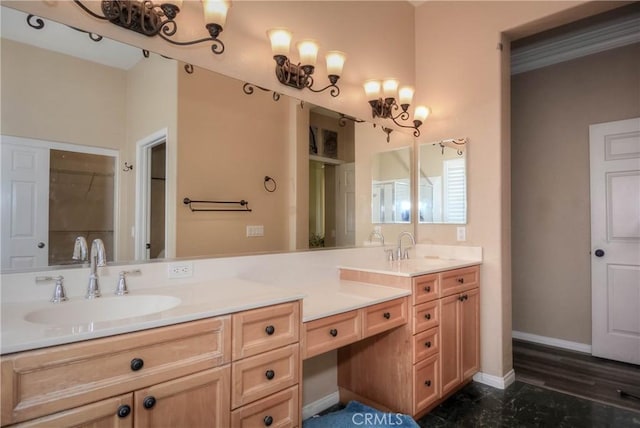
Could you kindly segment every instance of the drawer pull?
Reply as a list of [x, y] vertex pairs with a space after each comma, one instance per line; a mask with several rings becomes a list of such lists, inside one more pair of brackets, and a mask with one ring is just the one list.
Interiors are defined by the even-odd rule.
[[429, 348], [430, 348], [432, 344], [431, 345], [431, 341], [427, 341], [425, 344], [426, 347]]
[[431, 292], [431, 286], [425, 286], [424, 289], [424, 291], [428, 293], [429, 292]]
[[426, 313], [425, 315], [425, 319], [429, 320], [431, 319], [431, 315], [430, 313]]
[[457, 282], [461, 284], [465, 283], [464, 282], [464, 278], [462, 277], [458, 278], [457, 277]]
[[383, 315], [384, 318], [388, 320], [389, 318], [390, 320], [391, 314], [389, 312], [385, 312]]
[[275, 327], [272, 325], [268, 325], [265, 329], [266, 334], [269, 335], [273, 335], [275, 332]]
[[459, 297], [459, 301], [463, 302], [464, 301], [468, 299], [468, 295], [464, 294], [466, 295], [462, 295]]
[[131, 360], [130, 366], [132, 371], [136, 371], [140, 370], [143, 366], [144, 365], [144, 361], [142, 359], [138, 358], [135, 358]]
[[143, 405], [145, 409], [150, 409], [154, 407], [156, 403], [156, 401], [155, 397], [151, 396], [146, 396], [143, 401]]
[[425, 386], [430, 387], [431, 385], [431, 380], [426, 380], [425, 382]]
[[117, 416], [121, 418], [124, 418], [128, 416], [131, 412], [131, 407], [128, 405], [122, 405], [118, 408], [117, 412]]
[[338, 330], [336, 329], [331, 329], [330, 332], [329, 332], [332, 337], [336, 337], [338, 334]]
[[273, 421], [273, 417], [271, 416], [265, 416], [263, 420], [264, 424], [264, 425], [268, 427], [268, 426], [272, 425]]
[[265, 372], [265, 375], [268, 380], [272, 380], [275, 376], [275, 372], [272, 370], [270, 369]]

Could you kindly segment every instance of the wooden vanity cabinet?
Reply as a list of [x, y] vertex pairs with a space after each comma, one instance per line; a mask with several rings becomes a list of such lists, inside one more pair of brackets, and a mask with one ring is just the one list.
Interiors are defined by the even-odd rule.
[[[10, 425], [39, 427], [66, 426], [99, 428], [152, 427], [230, 427], [233, 420], [262, 421], [264, 426], [293, 427], [300, 425], [300, 389], [298, 385], [301, 374], [299, 351], [300, 302], [296, 301], [218, 317], [70, 344], [6, 355], [1, 358], [2, 426]], [[237, 356], [252, 355], [244, 358], [232, 359], [232, 343]], [[264, 377], [271, 370], [274, 376]]]
[[341, 279], [357, 279], [377, 284], [412, 289], [412, 306], [409, 310], [410, 319], [407, 325], [366, 339], [340, 349], [338, 353], [338, 381], [342, 401], [356, 399], [380, 409], [410, 414], [415, 418], [421, 417], [468, 381], [479, 369], [479, 266], [474, 266], [410, 278], [343, 270]]

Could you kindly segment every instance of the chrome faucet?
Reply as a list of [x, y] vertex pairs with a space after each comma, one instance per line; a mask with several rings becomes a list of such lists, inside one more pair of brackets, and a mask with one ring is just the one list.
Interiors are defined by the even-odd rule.
[[90, 260], [90, 270], [89, 281], [87, 290], [86, 299], [91, 299], [99, 297], [101, 295], [99, 287], [97, 271], [97, 267], [106, 266], [106, 253], [103, 241], [99, 238], [93, 240], [91, 245]]
[[84, 261], [88, 260], [88, 248], [86, 239], [82, 236], [78, 236], [75, 241], [73, 253], [72, 258], [74, 260]]
[[399, 234], [398, 239], [398, 246], [396, 250], [396, 260], [410, 259], [409, 258], [409, 251], [408, 253], [409, 248], [405, 248], [403, 252], [402, 243], [402, 238], [405, 236], [409, 236], [413, 245], [415, 246], [415, 241], [414, 237], [410, 232], [404, 231]]

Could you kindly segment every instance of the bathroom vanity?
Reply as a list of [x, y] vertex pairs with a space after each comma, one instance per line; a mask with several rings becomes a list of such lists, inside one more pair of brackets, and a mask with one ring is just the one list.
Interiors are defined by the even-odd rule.
[[[45, 426], [201, 426], [300, 426], [302, 417], [302, 367], [304, 360], [338, 348], [338, 381], [341, 401], [355, 398], [383, 409], [420, 416], [462, 386], [479, 368], [479, 260], [412, 259], [393, 262], [383, 261], [381, 249], [351, 249], [324, 253], [328, 259], [313, 279], [306, 274], [317, 261], [312, 253], [202, 260], [199, 271], [212, 279], [160, 287], [132, 286], [129, 296], [102, 297], [103, 305], [111, 305], [110, 298], [124, 306], [127, 298], [180, 301], [176, 306], [137, 317], [57, 325], [44, 315], [66, 306], [69, 319], [87, 314], [73, 309], [92, 303], [79, 296], [60, 304], [32, 300], [3, 303], [2, 344], [2, 425]], [[238, 278], [250, 263], [257, 263], [252, 271], [263, 278], [262, 284], [253, 278]], [[213, 278], [221, 266], [237, 273], [235, 278]], [[284, 262], [292, 267], [286, 276], [274, 274]], [[300, 262], [297, 271], [292, 261]]]

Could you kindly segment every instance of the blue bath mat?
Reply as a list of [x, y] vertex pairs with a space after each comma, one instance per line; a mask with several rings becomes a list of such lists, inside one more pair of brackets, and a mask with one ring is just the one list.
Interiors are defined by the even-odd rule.
[[393, 413], [385, 413], [364, 405], [356, 401], [350, 401], [344, 409], [321, 416], [309, 418], [303, 421], [303, 428], [352, 428], [356, 427], [371, 428], [419, 428], [418, 424], [408, 415]]

